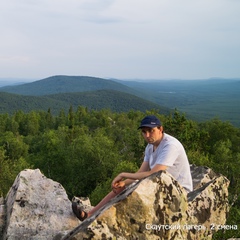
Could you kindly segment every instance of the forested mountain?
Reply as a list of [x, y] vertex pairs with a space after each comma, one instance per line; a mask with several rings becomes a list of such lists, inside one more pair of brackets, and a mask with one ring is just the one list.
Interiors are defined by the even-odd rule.
[[92, 91], [106, 89], [117, 90], [122, 92], [131, 93], [129, 94], [137, 93], [133, 89], [128, 87], [124, 85], [113, 81], [100, 78], [91, 77], [85, 76], [58, 76], [54, 76], [44, 79], [29, 83], [22, 84], [17, 86], [8, 86], [0, 88], [0, 92], [1, 91], [23, 95], [39, 96], [44, 95], [63, 93], [78, 92]]
[[64, 102], [64, 101], [55, 100], [50, 98], [45, 97], [29, 96], [25, 96], [14, 94], [2, 92], [0, 94], [0, 113], [7, 113], [12, 114], [15, 112], [20, 110], [24, 112], [29, 112], [35, 110], [42, 110], [46, 111], [50, 108], [53, 112], [57, 112], [61, 110], [62, 109], [67, 110], [65, 109], [69, 109], [69, 104]]
[[168, 108], [160, 107], [159, 105], [143, 99], [127, 93], [121, 92], [114, 90], [100, 90], [98, 91], [87, 92], [73, 93], [64, 93], [51, 95], [41, 96], [23, 96], [9, 93], [1, 92], [0, 95], [0, 113], [7, 113], [12, 114], [20, 109], [24, 112], [29, 112], [35, 110], [40, 110], [47, 111], [49, 108], [53, 114], [55, 114], [62, 110], [68, 111], [71, 105], [76, 110], [80, 105], [88, 108], [97, 110], [104, 109], [108, 109], [117, 112], [122, 112], [132, 110], [136, 110], [145, 111], [149, 109], [156, 109], [160, 110], [160, 112], [165, 114], [170, 112]]
[[[240, 127], [240, 93], [240, 79], [223, 79], [219, 78], [204, 80], [165, 80], [125, 81], [114, 79], [108, 80], [100, 78], [81, 76], [54, 76], [48, 78], [25, 84], [14, 86], [1, 87], [0, 91], [25, 95], [50, 97], [48, 104], [46, 98], [41, 104], [40, 109], [46, 109], [47, 104], [51, 109], [53, 105], [58, 111], [58, 106], [66, 110], [66, 104], [75, 105], [77, 102], [75, 98], [79, 99], [77, 103], [93, 108], [97, 109], [106, 107], [115, 110], [123, 111], [131, 109], [138, 109], [142, 105], [143, 112], [147, 107], [164, 109], [177, 109], [182, 112], [186, 113], [186, 116], [197, 121], [205, 121], [216, 117], [224, 121], [228, 121], [236, 126]], [[5, 107], [1, 105], [0, 112], [12, 112], [11, 103], [10, 105]], [[66, 93], [86, 93], [86, 95], [79, 94], [76, 96], [65, 94]], [[118, 98], [114, 100], [114, 95], [112, 91], [119, 91], [115, 97]], [[34, 99], [30, 106], [35, 104], [37, 107], [36, 99]], [[107, 92], [100, 92], [93, 94], [93, 91], [100, 90]], [[48, 95], [59, 94], [64, 93], [64, 95], [52, 96]], [[111, 100], [107, 103], [108, 93]], [[144, 99], [151, 102], [143, 103]], [[123, 95], [126, 93], [133, 95]], [[10, 99], [8, 96], [7, 103]], [[58, 100], [57, 104], [54, 100]], [[152, 101], [152, 107], [150, 105]]]
[[130, 94], [114, 90], [100, 90], [96, 91], [77, 93], [66, 93], [51, 95], [49, 95], [46, 97], [56, 100], [62, 101], [71, 105], [76, 106], [80, 105], [85, 106], [91, 109], [99, 110], [104, 108], [109, 109], [116, 112], [122, 112], [132, 110], [137, 110], [144, 111], [152, 109], [158, 109], [161, 113], [166, 114], [170, 112], [170, 109], [163, 107], [159, 105]]
[[158, 104], [172, 109], [176, 108], [181, 111], [186, 113], [191, 118], [198, 121], [205, 121], [217, 117], [222, 120], [230, 122], [236, 126], [240, 127], [240, 93], [240, 79], [229, 79], [213, 78], [215, 79], [199, 80], [179, 80], [139, 81], [122, 81], [116, 80], [116, 81], [129, 87], [133, 88], [137, 91], [143, 91], [148, 97], [147, 99]]

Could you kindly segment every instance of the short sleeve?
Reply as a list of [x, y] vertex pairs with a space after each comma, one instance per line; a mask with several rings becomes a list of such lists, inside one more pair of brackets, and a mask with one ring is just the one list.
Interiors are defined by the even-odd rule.
[[166, 144], [162, 149], [158, 149], [156, 154], [157, 154], [156, 164], [159, 164], [167, 166], [173, 166], [174, 162], [175, 162], [179, 155], [179, 152], [177, 147], [173, 144]]

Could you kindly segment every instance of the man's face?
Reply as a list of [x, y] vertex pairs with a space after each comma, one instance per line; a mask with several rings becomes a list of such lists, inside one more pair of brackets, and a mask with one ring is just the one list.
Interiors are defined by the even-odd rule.
[[142, 134], [144, 138], [149, 144], [153, 144], [158, 143], [161, 141], [163, 134], [163, 128], [162, 126], [160, 127], [153, 127], [155, 128], [145, 127], [141, 128]]

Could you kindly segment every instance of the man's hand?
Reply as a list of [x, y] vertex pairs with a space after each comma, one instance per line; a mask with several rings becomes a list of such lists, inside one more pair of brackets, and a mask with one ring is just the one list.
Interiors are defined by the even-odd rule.
[[121, 172], [120, 174], [115, 177], [112, 182], [112, 187], [116, 186], [114, 185], [120, 182], [121, 181], [123, 181], [123, 177]]
[[112, 182], [112, 189], [114, 193], [115, 191], [115, 194], [120, 187], [120, 189], [124, 187], [125, 187], [125, 181], [124, 183], [123, 178], [120, 173]]

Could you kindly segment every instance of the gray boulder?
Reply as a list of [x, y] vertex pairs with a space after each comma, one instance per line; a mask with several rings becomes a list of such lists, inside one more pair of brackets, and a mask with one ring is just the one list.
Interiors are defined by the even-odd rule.
[[33, 170], [28, 169], [19, 173], [5, 200], [5, 228], [3, 232], [3, 239], [14, 240], [20, 239], [23, 240], [27, 240], [31, 239], [42, 240], [52, 239], [55, 235], [61, 231], [70, 230], [78, 225], [78, 221], [73, 214], [71, 208], [71, 203], [62, 185], [44, 176], [39, 169]]

